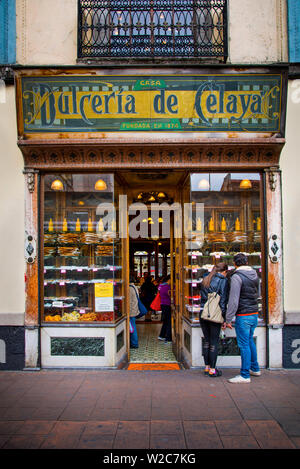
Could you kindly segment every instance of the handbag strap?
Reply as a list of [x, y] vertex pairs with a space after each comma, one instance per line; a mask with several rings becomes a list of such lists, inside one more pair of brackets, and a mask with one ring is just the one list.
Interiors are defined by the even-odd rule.
[[137, 299], [138, 301], [139, 299], [137, 292], [136, 287], [132, 285], [128, 285], [134, 289]]
[[221, 282], [222, 279], [220, 278], [218, 283], [217, 286], [216, 291], [211, 293], [219, 294], [220, 295], [219, 291], [218, 293], [219, 286]]
[[[215, 292], [211, 292], [211, 293], [215, 293], [214, 295], [214, 299], [218, 293], [219, 294], [218, 292], [219, 286], [221, 282], [222, 279], [220, 278], [218, 283], [217, 286], [216, 290]], [[209, 307], [210, 305], [208, 300], [207, 308], [208, 306], [208, 315], [210, 315]]]

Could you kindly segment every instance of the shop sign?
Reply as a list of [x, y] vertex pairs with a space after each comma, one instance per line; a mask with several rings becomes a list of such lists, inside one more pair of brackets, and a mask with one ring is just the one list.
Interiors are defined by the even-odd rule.
[[78, 76], [47, 76], [21, 77], [22, 128], [20, 133], [59, 132], [150, 132], [162, 131], [167, 132], [279, 132], [281, 123], [282, 87], [282, 74], [216, 74], [212, 75], [157, 76], [149, 77], [127, 76], [92, 76], [88, 77]]

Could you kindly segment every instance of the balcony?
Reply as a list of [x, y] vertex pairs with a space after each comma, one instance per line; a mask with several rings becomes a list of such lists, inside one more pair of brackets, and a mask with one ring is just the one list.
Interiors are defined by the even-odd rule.
[[103, 62], [107, 61], [118, 62], [166, 62], [174, 63], [174, 60], [205, 62], [226, 62], [227, 56], [227, 0], [82, 0], [78, 0], [78, 60], [84, 62]]

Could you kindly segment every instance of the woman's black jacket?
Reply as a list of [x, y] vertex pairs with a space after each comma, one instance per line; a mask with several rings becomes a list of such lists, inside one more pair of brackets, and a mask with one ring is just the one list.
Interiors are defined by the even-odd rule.
[[[202, 284], [200, 284], [201, 304], [202, 309], [204, 305], [208, 298], [208, 293], [217, 292], [220, 296], [220, 305], [224, 318], [225, 318], [229, 294], [229, 283], [226, 277], [225, 278], [222, 274], [216, 273], [211, 280], [209, 288], [204, 288]], [[209, 274], [205, 274], [204, 277], [207, 275]]]

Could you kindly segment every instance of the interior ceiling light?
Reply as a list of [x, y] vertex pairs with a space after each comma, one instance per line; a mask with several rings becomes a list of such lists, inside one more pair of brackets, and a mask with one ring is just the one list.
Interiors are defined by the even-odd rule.
[[159, 223], [163, 223], [163, 221], [164, 221], [162, 217], [159, 217], [158, 220]]
[[167, 194], [162, 191], [151, 191], [147, 192], [141, 192], [135, 197], [134, 201], [143, 201], [144, 203], [148, 203], [166, 201], [166, 200], [172, 203], [172, 199], [169, 198]]
[[198, 184], [198, 189], [203, 190], [209, 190], [210, 188], [209, 181], [205, 179], [201, 179]]
[[101, 179], [99, 179], [95, 184], [95, 190], [102, 191], [107, 189], [107, 185], [105, 181]]
[[62, 181], [58, 179], [56, 179], [52, 182], [51, 187], [51, 189], [56, 191], [60, 191], [64, 189]]
[[243, 179], [241, 182], [239, 187], [242, 189], [248, 189], [252, 188], [252, 185], [250, 180], [248, 179]]

